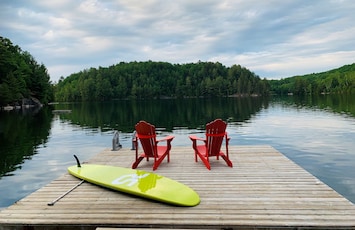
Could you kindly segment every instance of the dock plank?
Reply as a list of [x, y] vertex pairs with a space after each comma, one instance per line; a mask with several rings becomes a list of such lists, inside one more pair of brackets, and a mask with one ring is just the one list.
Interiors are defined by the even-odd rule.
[[[177, 207], [143, 199], [102, 188], [85, 182], [51, 207], [46, 204], [55, 199], [77, 184], [80, 180], [68, 174], [63, 175], [42, 188], [0, 212], [0, 229], [21, 229], [25, 226], [30, 226], [36, 229], [55, 229], [59, 228], [72, 229], [94, 229], [98, 227], [145, 228], [208, 228], [219, 229], [223, 228], [246, 229], [292, 229], [296, 228], [319, 229], [355, 229], [355, 205], [337, 193], [331, 188], [293, 162], [282, 154], [270, 146], [230, 146], [230, 154], [234, 167], [227, 167], [224, 161], [211, 159], [211, 171], [207, 170], [201, 161], [195, 163], [192, 147], [174, 147], [171, 151], [171, 163], [163, 162], [155, 172], [181, 182], [189, 186], [199, 193], [202, 202], [196, 207]], [[87, 161], [90, 163], [111, 165], [123, 167], [130, 167], [134, 159], [134, 151], [127, 149], [112, 151], [107, 149]], [[143, 161], [137, 168], [143, 170], [152, 171], [152, 161]]]

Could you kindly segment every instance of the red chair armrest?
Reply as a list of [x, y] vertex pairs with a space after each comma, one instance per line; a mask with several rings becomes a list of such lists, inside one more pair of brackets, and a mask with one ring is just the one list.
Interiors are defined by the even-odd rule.
[[166, 141], [171, 142], [173, 140], [174, 136], [170, 135], [168, 136], [163, 138], [156, 141], [157, 143], [160, 142]]
[[194, 135], [190, 135], [189, 138], [193, 141], [197, 141], [197, 140], [201, 141], [205, 141], [205, 139], [198, 137]]

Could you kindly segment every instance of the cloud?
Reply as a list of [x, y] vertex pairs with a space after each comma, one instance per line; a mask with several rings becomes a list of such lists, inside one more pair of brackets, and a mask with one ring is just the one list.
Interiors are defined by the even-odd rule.
[[37, 61], [45, 64], [53, 81], [90, 67], [107, 66], [123, 61], [165, 61], [173, 63], [186, 63], [200, 61], [217, 61], [227, 66], [239, 64], [251, 70], [261, 77], [278, 78], [323, 71], [354, 62], [355, 42], [355, 28], [352, 24], [355, 20], [355, 2], [350, 0], [321, 0], [307, 1], [299, 0], [291, 1], [273, 0], [267, 1], [217, 0], [182, 0], [178, 1], [166, 0], [129, 1], [117, 0], [88, 0], [74, 1], [64, 0], [42, 1], [5, 0], [0, 2], [0, 26], [1, 36], [9, 38], [12, 42], [33, 55]]

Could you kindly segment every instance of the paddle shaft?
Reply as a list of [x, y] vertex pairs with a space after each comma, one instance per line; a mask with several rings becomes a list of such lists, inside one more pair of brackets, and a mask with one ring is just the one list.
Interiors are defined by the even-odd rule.
[[51, 202], [47, 203], [48, 206], [52, 206], [58, 201], [68, 194], [83, 183], [84, 181], [85, 180], [81, 180], [80, 182], [70, 189], [57, 198]]

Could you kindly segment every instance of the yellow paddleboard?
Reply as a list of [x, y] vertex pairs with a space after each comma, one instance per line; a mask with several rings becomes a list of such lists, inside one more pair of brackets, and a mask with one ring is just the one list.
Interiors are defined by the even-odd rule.
[[191, 188], [181, 183], [160, 175], [141, 170], [103, 165], [87, 164], [79, 165], [71, 166], [68, 169], [69, 173], [74, 176], [94, 184], [122, 192], [170, 204], [180, 206], [197, 206], [200, 202], [199, 195]]

